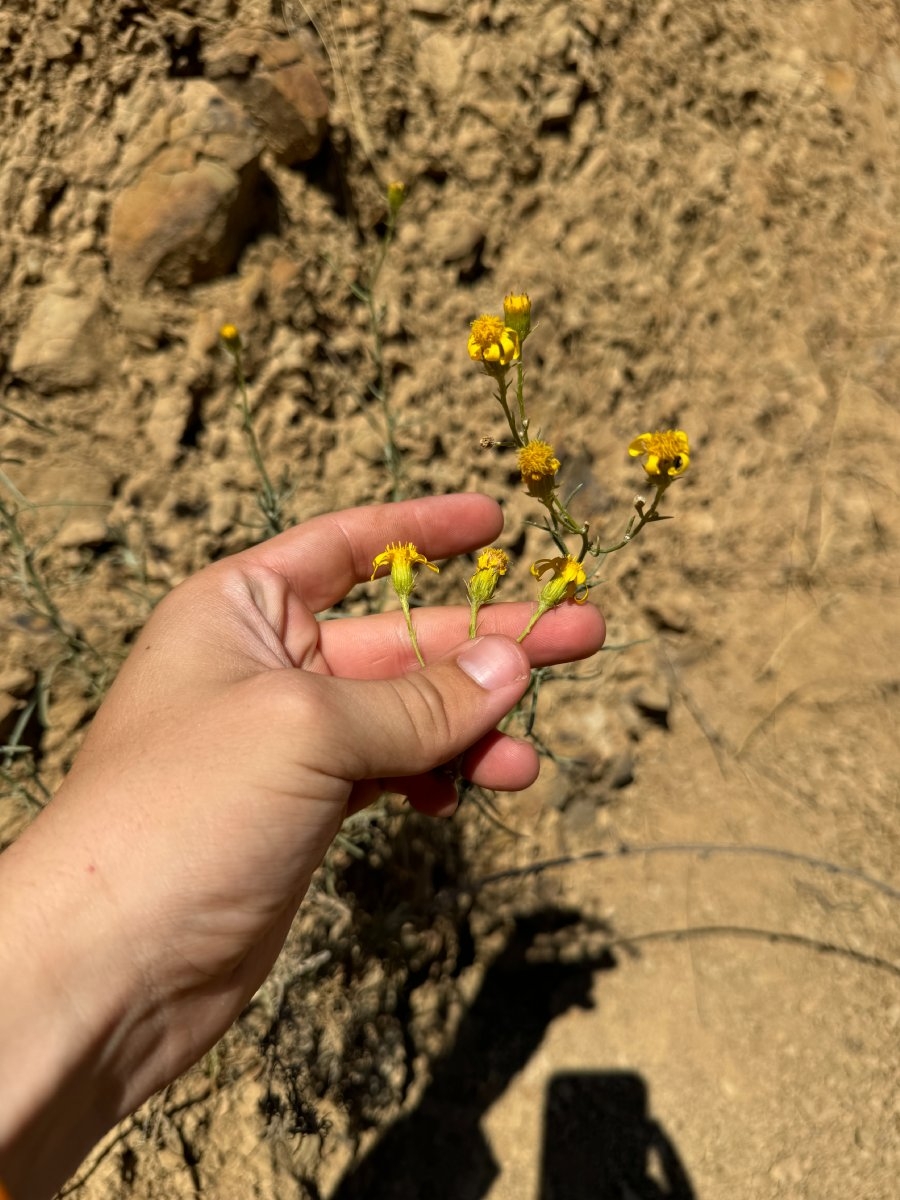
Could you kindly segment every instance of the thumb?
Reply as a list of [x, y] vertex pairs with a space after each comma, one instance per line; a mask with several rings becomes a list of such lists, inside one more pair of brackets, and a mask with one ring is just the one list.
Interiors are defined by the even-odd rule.
[[420, 774], [454, 758], [495, 727], [525, 693], [530, 679], [530, 662], [524, 650], [510, 638], [494, 635], [468, 641], [437, 662], [398, 678], [374, 681], [330, 680], [335, 687], [328, 699], [341, 705], [340, 723], [346, 747], [344, 760], [351, 780]]

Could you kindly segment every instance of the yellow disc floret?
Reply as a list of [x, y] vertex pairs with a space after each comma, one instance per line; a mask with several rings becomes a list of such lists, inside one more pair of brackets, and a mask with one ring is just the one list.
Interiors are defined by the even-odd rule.
[[477, 569], [494, 572], [498, 575], [503, 575], [507, 572], [509, 564], [508, 555], [501, 548], [491, 547], [481, 551], [477, 560]]
[[642, 434], [634, 439], [628, 449], [630, 457], [647, 456], [643, 466], [649, 477], [661, 482], [675, 478], [684, 473], [690, 463], [690, 448], [688, 438], [683, 430], [668, 430]]
[[468, 339], [468, 352], [472, 360], [483, 363], [487, 367], [506, 367], [518, 358], [520, 350], [519, 337], [515, 330], [505, 325], [504, 320], [497, 316], [483, 314], [471, 323], [471, 332]]
[[517, 451], [517, 460], [523, 482], [529, 494], [541, 499], [548, 499], [555, 487], [555, 476], [561, 465], [554, 453], [553, 447], [547, 443], [539, 440], [533, 440]]

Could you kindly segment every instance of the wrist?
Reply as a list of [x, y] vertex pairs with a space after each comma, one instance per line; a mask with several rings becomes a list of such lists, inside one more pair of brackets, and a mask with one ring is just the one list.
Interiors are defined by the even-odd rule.
[[142, 1064], [151, 1060], [161, 1040], [163, 1021], [129, 951], [132, 944], [124, 919], [85, 849], [67, 835], [65, 812], [54, 811], [56, 802], [0, 858], [0, 980], [0, 1077], [4, 1099], [0, 1111], [0, 1175], [15, 1200], [40, 1200], [53, 1194], [104, 1133], [141, 1100]]

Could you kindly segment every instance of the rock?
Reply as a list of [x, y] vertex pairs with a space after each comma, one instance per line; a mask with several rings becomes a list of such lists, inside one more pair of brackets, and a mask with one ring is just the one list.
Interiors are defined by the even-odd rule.
[[458, 91], [463, 74], [464, 68], [462, 45], [459, 39], [449, 34], [438, 32], [427, 37], [420, 43], [416, 56], [416, 72], [419, 78], [427, 80], [429, 85], [438, 96], [447, 97], [454, 95]]
[[28, 697], [34, 688], [36, 681], [36, 677], [34, 671], [28, 668], [14, 665], [0, 671], [0, 692], [5, 693], [17, 699], [24, 699]]
[[276, 320], [287, 321], [296, 306], [296, 294], [302, 283], [302, 271], [299, 263], [284, 255], [278, 255], [272, 262], [269, 269], [268, 294], [271, 311]]
[[31, 697], [37, 682], [34, 672], [26, 668], [12, 667], [0, 673], [0, 744], [6, 744], [12, 736], [26, 702]]
[[106, 520], [101, 517], [94, 517], [85, 516], [69, 521], [57, 535], [56, 544], [61, 548], [96, 547], [108, 541], [109, 533]]
[[154, 401], [145, 428], [146, 436], [159, 463], [167, 465], [173, 464], [181, 449], [180, 443], [190, 418], [191, 410], [191, 398], [183, 389], [171, 387], [158, 395]]
[[693, 625], [693, 610], [696, 603], [690, 596], [684, 597], [676, 595], [656, 595], [644, 605], [644, 610], [658, 630], [684, 633]]
[[29, 233], [45, 233], [49, 226], [49, 216], [54, 206], [66, 190], [67, 182], [64, 174], [56, 163], [42, 163], [30, 176], [26, 185], [26, 192], [20, 208], [20, 220], [25, 231]]
[[207, 56], [207, 73], [227, 99], [243, 106], [250, 115], [278, 161], [289, 167], [308, 161], [318, 153], [327, 130], [329, 110], [327, 97], [314, 71], [303, 59], [300, 44], [276, 38], [264, 32], [236, 29], [210, 50]]
[[[486, 240], [485, 227], [479, 219], [462, 208], [452, 212], [448, 211], [436, 213], [430, 223], [429, 238], [437, 260], [446, 265], [455, 264], [467, 264], [477, 259], [480, 255]], [[407, 225], [409, 229], [415, 231], [413, 225]]]
[[656, 681], [643, 683], [631, 691], [629, 699], [642, 716], [668, 728], [668, 720], [672, 699], [669, 689], [664, 682]]
[[568, 127], [572, 121], [582, 93], [582, 82], [576, 78], [564, 80], [560, 87], [542, 101], [541, 110], [541, 127], [545, 130], [557, 130]]
[[303, 64], [295, 64], [273, 73], [270, 77], [257, 79], [248, 94], [247, 105], [252, 114], [260, 117], [266, 140], [278, 160], [286, 165], [291, 166], [310, 160], [318, 153], [327, 130], [328, 112], [327, 98], [315, 74]]
[[115, 280], [139, 288], [153, 278], [174, 287], [221, 276], [233, 267], [258, 214], [254, 199], [259, 178], [259, 157], [263, 146], [247, 115], [223, 99], [213, 85], [196, 79], [188, 82], [168, 115], [169, 144], [152, 157], [133, 184], [122, 191], [112, 205], [108, 246]]
[[456, 0], [411, 0], [409, 10], [411, 14], [429, 17], [441, 17], [449, 15], [450, 10]]
[[581, 844], [590, 844], [594, 841], [597, 819], [597, 806], [595, 801], [592, 797], [583, 795], [575, 795], [566, 806], [563, 815], [563, 823], [567, 836]]
[[167, 320], [166, 312], [158, 297], [129, 296], [124, 299], [118, 308], [118, 322], [121, 329], [125, 332], [132, 343], [148, 350], [153, 350], [159, 347], [165, 336]]
[[14, 348], [10, 368], [11, 372], [41, 394], [92, 386], [99, 380], [104, 363], [103, 348], [107, 342], [100, 287], [95, 285], [82, 292], [67, 278], [46, 285], [39, 291], [33, 308]]
[[635, 760], [633, 754], [629, 751], [621, 753], [611, 760], [603, 774], [604, 781], [610, 788], [618, 790], [627, 787], [635, 780]]
[[43, 28], [40, 38], [40, 48], [46, 61], [50, 62], [67, 59], [72, 52], [78, 34], [73, 29], [61, 29], [56, 23]]

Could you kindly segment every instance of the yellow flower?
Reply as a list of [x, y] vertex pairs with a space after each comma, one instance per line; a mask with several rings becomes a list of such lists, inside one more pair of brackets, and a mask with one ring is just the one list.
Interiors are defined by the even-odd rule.
[[509, 562], [507, 554], [499, 548], [493, 547], [481, 551], [477, 560], [477, 569], [466, 585], [471, 604], [480, 605], [488, 602], [492, 599], [499, 577], [507, 573]]
[[648, 455], [643, 467], [651, 478], [661, 481], [667, 481], [683, 474], [690, 462], [690, 450], [688, 438], [685, 432], [680, 430], [669, 430], [642, 434], [633, 440], [628, 449], [630, 457]]
[[508, 556], [505, 551], [496, 547], [490, 547], [481, 552], [477, 560], [477, 566], [479, 570], [488, 570], [502, 576], [507, 572], [509, 564]]
[[219, 331], [219, 336], [229, 351], [240, 349], [241, 345], [241, 341], [239, 332], [236, 326], [230, 323], [223, 324]]
[[507, 572], [509, 564], [508, 556], [504, 551], [496, 547], [490, 547], [480, 553], [477, 560], [477, 569], [466, 585], [470, 606], [469, 638], [475, 638], [477, 633], [477, 618], [480, 607], [492, 600], [500, 576]]
[[401, 181], [392, 181], [387, 186], [387, 200], [389, 209], [392, 217], [396, 217], [406, 198], [406, 184]]
[[439, 572], [439, 568], [422, 555], [412, 543], [390, 543], [385, 550], [373, 559], [372, 580], [381, 566], [390, 566], [393, 587], [399, 596], [408, 598], [415, 586], [415, 574], [414, 567], [420, 564], [424, 565], [434, 572]]
[[522, 343], [531, 331], [531, 301], [527, 293], [510, 293], [504, 299], [503, 305], [504, 319], [506, 326], [513, 329], [518, 336]]
[[505, 325], [501, 317], [483, 314], [471, 323], [471, 331], [468, 341], [468, 352], [472, 360], [483, 363], [486, 369], [507, 366], [519, 357], [520, 347], [519, 337], [515, 330]]
[[572, 599], [578, 604], [584, 603], [588, 597], [588, 588], [585, 570], [581, 562], [567, 555], [549, 559], [539, 560], [532, 565], [531, 574], [539, 580], [549, 569], [554, 572], [553, 578], [542, 588], [539, 599], [539, 610], [544, 611], [561, 603], [563, 599]]
[[555, 456], [552, 445], [539, 440], [533, 440], [517, 451], [517, 460], [523, 482], [529, 494], [539, 498], [547, 499], [554, 489], [555, 483], [555, 475], [561, 464]]

